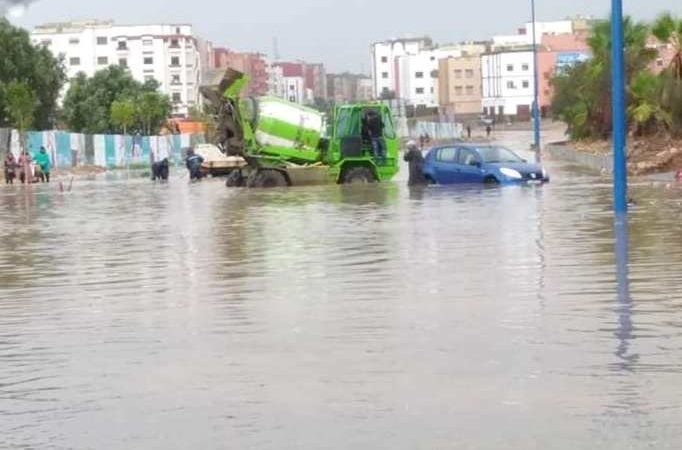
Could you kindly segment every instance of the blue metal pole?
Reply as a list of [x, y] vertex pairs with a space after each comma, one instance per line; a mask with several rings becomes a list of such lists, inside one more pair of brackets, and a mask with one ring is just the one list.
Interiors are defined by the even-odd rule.
[[627, 170], [626, 147], [626, 136], [627, 128], [625, 110], [625, 75], [624, 52], [623, 9], [621, 0], [612, 0], [612, 92], [613, 126], [614, 177], [614, 208], [616, 215], [627, 213], [628, 206], [627, 193]]
[[540, 161], [541, 149], [540, 111], [539, 100], [539, 74], [538, 53], [537, 44], [536, 21], [536, 17], [535, 0], [531, 0], [532, 16], [533, 50], [534, 66], [534, 101], [533, 106], [534, 136], [534, 144], [537, 154], [538, 162]]

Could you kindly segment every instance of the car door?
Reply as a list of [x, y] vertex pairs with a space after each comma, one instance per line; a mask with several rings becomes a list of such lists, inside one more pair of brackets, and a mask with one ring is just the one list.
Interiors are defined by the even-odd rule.
[[454, 147], [443, 147], [437, 151], [434, 165], [436, 180], [439, 184], [451, 184], [459, 182], [457, 175], [457, 149]]
[[483, 171], [481, 168], [481, 159], [477, 152], [471, 148], [461, 147], [458, 150], [457, 163], [459, 183], [479, 183], [483, 182]]

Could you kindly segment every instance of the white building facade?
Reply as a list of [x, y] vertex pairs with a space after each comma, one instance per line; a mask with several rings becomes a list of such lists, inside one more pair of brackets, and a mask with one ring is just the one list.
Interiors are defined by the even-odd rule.
[[442, 48], [424, 51], [416, 55], [408, 55], [397, 58], [397, 76], [398, 98], [405, 100], [407, 104], [419, 108], [436, 108], [439, 104], [439, 82], [438, 73], [440, 60], [447, 58], [457, 58], [462, 56], [462, 50], [456, 47], [451, 48]]
[[201, 53], [210, 51], [210, 45], [194, 36], [192, 25], [142, 25], [120, 26], [108, 21], [86, 21], [43, 25], [35, 28], [31, 35], [34, 45], [45, 45], [56, 57], [63, 56], [68, 78], [72, 78], [81, 72], [89, 76], [111, 65], [116, 65], [127, 68], [136, 81], [143, 82], [153, 79], [160, 83], [160, 91], [169, 96], [173, 105], [173, 114], [177, 116], [187, 115], [188, 109], [200, 103], [199, 92], [200, 82], [202, 78], [202, 61], [209, 61], [208, 56]]
[[371, 73], [373, 82], [374, 96], [378, 98], [398, 95], [399, 88], [398, 83], [398, 73], [397, 58], [409, 55], [417, 55], [424, 50], [428, 50], [432, 48], [432, 42], [430, 38], [426, 37], [410, 38], [397, 39], [373, 43], [371, 47]]
[[534, 61], [532, 49], [512, 51], [502, 51], [485, 54], [481, 56], [482, 94], [482, 105], [484, 114], [491, 116], [515, 116], [522, 120], [529, 119], [534, 99]]
[[[514, 47], [532, 45], [533, 39], [533, 26], [532, 22], [527, 22], [523, 27], [519, 29], [517, 34], [511, 35], [499, 35], [493, 37], [493, 48], [510, 47]], [[572, 34], [574, 31], [574, 22], [571, 20], [564, 20], [562, 21], [537, 22], [535, 27], [536, 33], [536, 42], [539, 43], [542, 41], [542, 36], [549, 35]]]

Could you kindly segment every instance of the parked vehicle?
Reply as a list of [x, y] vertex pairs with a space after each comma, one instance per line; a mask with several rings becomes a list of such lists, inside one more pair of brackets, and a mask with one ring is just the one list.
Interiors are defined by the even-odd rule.
[[540, 165], [528, 162], [509, 149], [501, 146], [491, 145], [460, 144], [431, 148], [425, 159], [424, 174], [429, 183], [441, 184], [481, 183], [500, 184], [520, 183], [533, 184], [540, 184], [550, 182], [550, 177], [546, 170]]

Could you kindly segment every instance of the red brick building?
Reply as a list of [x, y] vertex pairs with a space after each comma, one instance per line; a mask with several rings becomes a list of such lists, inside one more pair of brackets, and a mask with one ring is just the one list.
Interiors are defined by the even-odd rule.
[[267, 94], [268, 90], [268, 78], [267, 63], [263, 55], [256, 53], [248, 53], [236, 52], [223, 48], [214, 48], [214, 59], [215, 69], [224, 69], [231, 68], [249, 75], [251, 80], [246, 93], [247, 96], [262, 96]]

